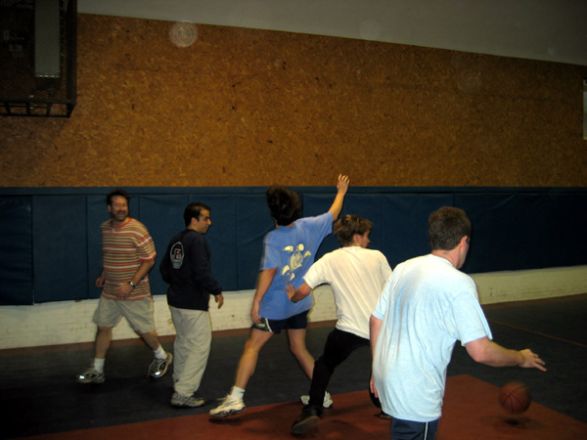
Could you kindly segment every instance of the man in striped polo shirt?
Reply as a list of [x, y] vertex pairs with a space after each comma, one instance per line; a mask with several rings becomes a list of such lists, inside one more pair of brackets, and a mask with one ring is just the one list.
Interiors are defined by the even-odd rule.
[[101, 224], [103, 260], [103, 271], [96, 281], [96, 287], [103, 289], [93, 319], [98, 328], [95, 343], [95, 356], [93, 364], [89, 369], [77, 376], [78, 383], [101, 383], [105, 381], [104, 370], [105, 358], [112, 339], [112, 329], [124, 316], [135, 331], [141, 336], [154, 353], [154, 359], [149, 366], [148, 375], [157, 380], [165, 375], [172, 361], [173, 355], [165, 351], [160, 343], [155, 329], [153, 312], [154, 308], [149, 284], [148, 273], [155, 263], [156, 252], [153, 240], [145, 226], [136, 219], [129, 217], [129, 196], [124, 190], [115, 190], [107, 195], [107, 208], [111, 218]]

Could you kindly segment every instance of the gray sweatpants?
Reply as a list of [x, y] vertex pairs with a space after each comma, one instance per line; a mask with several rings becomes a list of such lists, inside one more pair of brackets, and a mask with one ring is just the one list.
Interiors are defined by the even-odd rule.
[[207, 364], [211, 345], [211, 326], [209, 313], [205, 311], [176, 308], [170, 306], [171, 315], [176, 331], [176, 338], [174, 344], [174, 357], [173, 370], [174, 390], [183, 395], [191, 395], [198, 390]]

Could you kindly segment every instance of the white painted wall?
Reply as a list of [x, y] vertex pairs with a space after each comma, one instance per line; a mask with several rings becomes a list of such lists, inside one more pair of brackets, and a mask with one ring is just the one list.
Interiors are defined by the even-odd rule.
[[587, 34], [585, 22], [587, 15], [587, 1], [582, 0], [328, 0], [91, 0], [78, 0], [78, 11], [82, 13], [175, 21], [183, 21], [205, 24], [284, 31], [370, 40], [493, 55], [587, 65]]
[[[26, 306], [0, 306], [0, 349], [67, 344], [93, 341], [95, 333], [95, 326], [92, 322], [92, 316], [96, 306], [97, 300], [55, 302]], [[587, 265], [574, 267], [519, 271], [486, 273], [473, 275], [478, 287], [481, 304], [548, 298], [587, 293]], [[225, 293], [225, 303], [222, 309], [216, 309], [215, 302], [211, 300], [211, 315], [214, 331], [250, 327], [249, 313], [253, 290]], [[310, 316], [311, 321], [315, 322], [335, 319], [335, 308], [330, 288], [323, 286], [314, 291], [315, 305]], [[164, 295], [156, 295], [155, 300], [155, 317], [159, 335], [171, 335], [175, 333]], [[114, 330], [114, 340], [127, 339], [137, 337], [124, 319]]]

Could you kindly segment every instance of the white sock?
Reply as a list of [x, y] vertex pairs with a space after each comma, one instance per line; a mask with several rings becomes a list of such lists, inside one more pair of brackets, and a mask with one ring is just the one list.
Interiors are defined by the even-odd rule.
[[161, 345], [154, 351], [154, 354], [155, 358], [163, 360], [166, 359], [167, 356], [167, 352], [165, 351]]
[[100, 373], [102, 373], [104, 369], [105, 359], [101, 358], [94, 358], [94, 364], [93, 366], [96, 371]]
[[240, 400], [243, 400], [245, 389], [238, 387], [236, 385], [232, 387], [230, 394], [233, 397]]

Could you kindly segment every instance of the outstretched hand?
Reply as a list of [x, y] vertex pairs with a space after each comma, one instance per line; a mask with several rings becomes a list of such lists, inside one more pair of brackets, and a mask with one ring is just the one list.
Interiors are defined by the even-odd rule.
[[339, 174], [338, 176], [337, 185], [337, 192], [339, 193], [346, 194], [347, 191], [350, 183], [350, 178], [346, 175]]
[[291, 284], [287, 284], [286, 288], [286, 292], [289, 300], [291, 301], [296, 292], [296, 291], [295, 287]]
[[535, 368], [541, 371], [546, 372], [545, 363], [540, 357], [529, 349], [520, 350], [521, 356], [522, 354], [523, 360], [519, 366], [523, 368]]
[[346, 175], [339, 174], [337, 182], [337, 193], [332, 204], [327, 212], [330, 212], [332, 216], [334, 221], [338, 218], [342, 209], [344, 198], [348, 189], [350, 180], [348, 176]]

